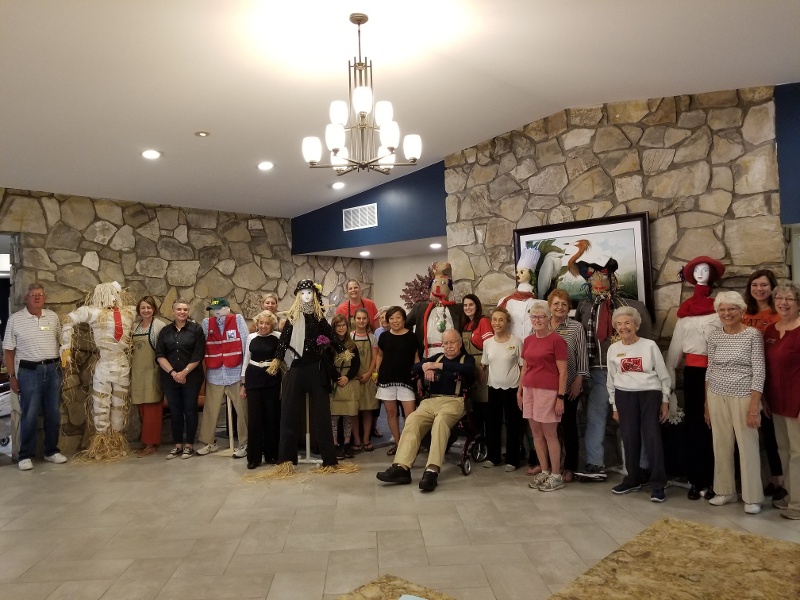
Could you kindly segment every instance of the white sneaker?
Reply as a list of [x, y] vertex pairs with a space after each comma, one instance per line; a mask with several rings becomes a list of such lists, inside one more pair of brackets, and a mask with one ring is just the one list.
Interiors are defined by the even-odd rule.
[[67, 458], [59, 452], [44, 457], [45, 461], [50, 462], [56, 464], [62, 464], [67, 462]]
[[484, 468], [492, 468], [499, 467], [503, 466], [503, 463], [496, 463], [496, 464], [490, 461], [486, 461], [483, 465]]
[[505, 471], [508, 472], [512, 472], [516, 470], [517, 468], [518, 467], [512, 464], [506, 464], [504, 468]]
[[746, 503], [744, 509], [747, 514], [759, 514], [761, 511], [761, 504], [754, 503], [750, 504]]
[[539, 491], [548, 492], [555, 491], [564, 488], [565, 484], [561, 475], [559, 474], [551, 474], [538, 488]]
[[540, 485], [544, 484], [548, 477], [550, 477], [551, 473], [546, 471], [542, 471], [532, 477], [532, 481], [529, 485], [529, 488], [538, 490]]
[[19, 470], [24, 471], [32, 470], [33, 468], [33, 464], [31, 459], [21, 459], [18, 464]]
[[737, 494], [733, 494], [723, 495], [718, 494], [708, 501], [711, 505], [717, 506], [721, 506], [728, 503], [737, 502], [738, 498]]
[[241, 445], [236, 448], [233, 453], [232, 457], [235, 458], [245, 458], [247, 455], [247, 445], [245, 444], [246, 445]]
[[206, 455], [210, 453], [218, 452], [219, 448], [216, 442], [211, 444], [207, 444], [201, 448], [195, 451], [195, 454], [202, 456]]

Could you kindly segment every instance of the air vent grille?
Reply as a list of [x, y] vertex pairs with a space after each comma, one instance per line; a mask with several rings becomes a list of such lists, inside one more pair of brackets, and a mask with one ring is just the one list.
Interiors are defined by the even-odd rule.
[[377, 203], [343, 209], [343, 231], [349, 231], [358, 229], [378, 227], [377, 208]]

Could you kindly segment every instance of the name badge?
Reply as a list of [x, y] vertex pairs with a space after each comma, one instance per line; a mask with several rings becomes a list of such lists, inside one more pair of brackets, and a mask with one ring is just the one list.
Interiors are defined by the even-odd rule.
[[617, 358], [626, 356], [626, 353], [620, 353], [616, 355]]
[[50, 326], [44, 325], [40, 325], [40, 327], [39, 327], [41, 331], [49, 331], [51, 330]]
[[227, 330], [226, 333], [226, 338], [229, 340], [235, 340], [237, 336], [237, 332], [234, 330]]

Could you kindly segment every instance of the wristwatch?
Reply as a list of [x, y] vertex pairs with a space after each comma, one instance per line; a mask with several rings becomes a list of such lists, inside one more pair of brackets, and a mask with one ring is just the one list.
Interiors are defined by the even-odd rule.
[[566, 395], [564, 394], [557, 394], [557, 398], [562, 400], [566, 400]]

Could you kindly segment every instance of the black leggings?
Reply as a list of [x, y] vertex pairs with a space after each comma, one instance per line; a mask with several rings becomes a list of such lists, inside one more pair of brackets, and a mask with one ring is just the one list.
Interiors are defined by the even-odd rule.
[[486, 435], [488, 454], [488, 459], [497, 465], [502, 462], [501, 444], [502, 428], [505, 416], [506, 432], [506, 452], [505, 463], [511, 465], [518, 466], [521, 457], [520, 452], [521, 439], [523, 434], [523, 423], [522, 414], [517, 402], [517, 388], [503, 389], [488, 387], [488, 404], [486, 412]]

